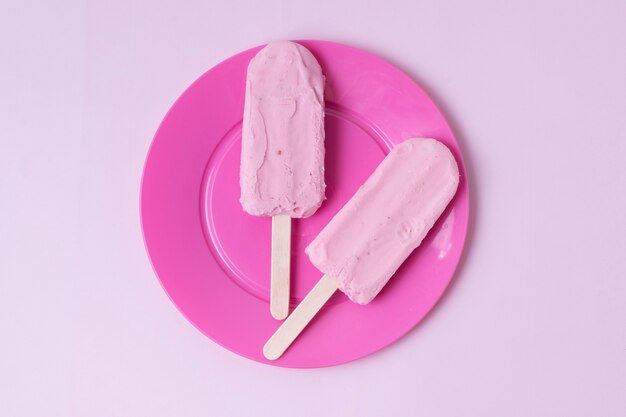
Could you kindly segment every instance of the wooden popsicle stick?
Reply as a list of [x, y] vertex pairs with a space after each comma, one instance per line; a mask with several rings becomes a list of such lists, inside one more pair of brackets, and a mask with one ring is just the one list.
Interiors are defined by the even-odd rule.
[[277, 215], [272, 218], [271, 268], [270, 313], [277, 320], [285, 319], [288, 315], [289, 311], [290, 291], [290, 269], [291, 247], [291, 217], [287, 215]]
[[264, 345], [263, 352], [264, 356], [270, 360], [276, 360], [282, 355], [337, 289], [336, 283], [330, 278], [324, 275], [311, 291], [307, 295], [287, 319], [282, 324], [279, 328]]

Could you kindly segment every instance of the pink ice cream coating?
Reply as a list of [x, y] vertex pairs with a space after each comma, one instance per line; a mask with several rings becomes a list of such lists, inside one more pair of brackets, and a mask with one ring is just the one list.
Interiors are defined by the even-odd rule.
[[459, 173], [456, 161], [447, 147], [434, 139], [415, 138], [406, 140], [395, 147], [354, 195], [310, 244], [305, 250], [311, 261], [319, 270], [336, 281], [337, 286], [353, 301], [360, 304], [367, 304], [375, 297], [413, 250], [417, 248], [446, 207], [456, 192], [459, 181]]
[[269, 43], [252, 59], [248, 67], [242, 136], [241, 168], [240, 173], [241, 196], [240, 201], [245, 211], [253, 215], [262, 216], [287, 215], [294, 217], [308, 217], [318, 209], [325, 197], [324, 164], [324, 78], [320, 66], [312, 54], [304, 47], [291, 41]]

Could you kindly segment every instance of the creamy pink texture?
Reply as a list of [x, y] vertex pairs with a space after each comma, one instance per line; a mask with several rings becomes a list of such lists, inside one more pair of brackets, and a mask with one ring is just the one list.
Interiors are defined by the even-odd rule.
[[433, 139], [416, 138], [407, 140], [395, 147], [354, 195], [310, 244], [305, 250], [312, 263], [322, 272], [336, 281], [338, 287], [353, 301], [360, 304], [367, 304], [375, 297], [413, 250], [417, 248], [455, 194], [459, 181], [459, 173], [456, 161], [446, 146]]
[[294, 217], [308, 217], [318, 209], [324, 199], [325, 186], [324, 175], [324, 78], [320, 66], [312, 54], [304, 47], [296, 43], [284, 41], [269, 44], [252, 59], [248, 67], [243, 123], [240, 177], [241, 193], [240, 201], [245, 211], [253, 215], [262, 216], [287, 215]]

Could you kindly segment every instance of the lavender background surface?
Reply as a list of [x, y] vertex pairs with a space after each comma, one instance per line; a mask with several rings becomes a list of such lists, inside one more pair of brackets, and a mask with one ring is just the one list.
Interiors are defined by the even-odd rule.
[[[0, 415], [7, 416], [329, 416], [423, 415], [428, 416], [625, 416], [626, 408], [626, 58], [626, 3], [617, 1], [575, 2], [561, 0], [520, 2], [476, 1], [276, 1], [5, 1], [0, 2]], [[393, 346], [363, 360], [328, 369], [298, 370], [275, 368], [250, 361], [226, 351], [203, 336], [175, 310], [153, 274], [142, 242], [138, 207], [141, 170], [152, 137], [162, 117], [179, 94], [205, 70], [237, 52], [271, 40], [308, 38], [348, 43], [384, 57], [414, 77], [445, 112], [464, 150], [472, 188], [473, 215], [467, 252], [451, 288], [426, 321]]]

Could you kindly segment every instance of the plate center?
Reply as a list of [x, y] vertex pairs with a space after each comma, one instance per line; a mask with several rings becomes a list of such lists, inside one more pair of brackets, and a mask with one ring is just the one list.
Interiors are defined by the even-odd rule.
[[[208, 162], [201, 195], [201, 213], [207, 242], [215, 258], [227, 275], [242, 288], [262, 300], [269, 301], [271, 238], [271, 217], [253, 217], [244, 212], [239, 202], [239, 188], [231, 185], [239, 183], [239, 172], [241, 145], [241, 122], [224, 135]], [[292, 220], [291, 301], [297, 304], [323, 275], [309, 261], [303, 250], [353, 194], [381, 161], [390, 148], [388, 140], [376, 128], [357, 115], [331, 103], [327, 103], [325, 119], [325, 140], [326, 154], [325, 161], [326, 199], [318, 211], [309, 218]], [[335, 302], [346, 299], [336, 297]]]

